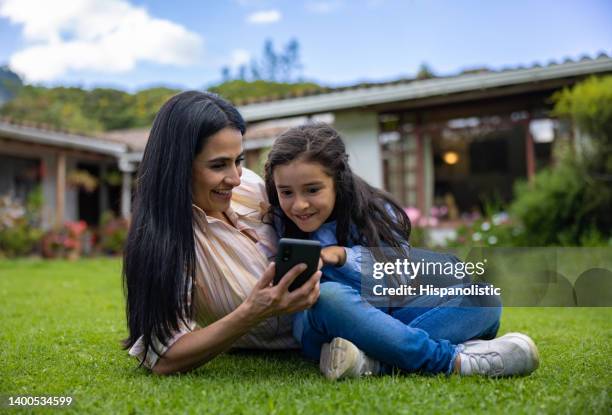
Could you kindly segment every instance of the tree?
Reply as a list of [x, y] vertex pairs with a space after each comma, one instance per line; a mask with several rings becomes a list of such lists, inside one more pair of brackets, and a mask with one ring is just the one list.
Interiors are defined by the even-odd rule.
[[157, 113], [162, 105], [171, 97], [180, 92], [179, 90], [162, 87], [156, 87], [139, 91], [133, 95], [133, 119], [130, 127], [147, 127], [151, 125]]
[[101, 122], [104, 130], [123, 129], [128, 128], [133, 125], [135, 120], [133, 96], [123, 91], [107, 88], [96, 88], [86, 93], [86, 97], [84, 111], [89, 116]]
[[552, 99], [556, 102], [553, 113], [562, 117], [569, 118], [581, 131], [589, 136], [589, 143], [579, 155], [569, 148], [565, 148], [556, 166], [537, 173], [531, 182], [518, 184], [515, 190], [516, 197], [509, 210], [518, 218], [525, 229], [526, 244], [534, 246], [556, 245], [585, 246], [612, 244], [612, 149], [609, 145], [612, 141], [612, 75], [602, 78], [592, 78], [555, 94]]
[[15, 97], [23, 85], [21, 78], [14, 72], [10, 70], [7, 66], [2, 66], [0, 69], [0, 105], [9, 100]]
[[228, 66], [224, 66], [221, 71], [222, 73], [222, 78], [223, 82], [227, 82], [227, 81], [231, 80], [231, 72], [229, 67]]
[[604, 77], [591, 77], [570, 89], [566, 88], [554, 95], [553, 99], [556, 103], [553, 113], [558, 116], [571, 119], [582, 134], [588, 137], [589, 146], [584, 146], [583, 150], [584, 162], [588, 164], [591, 173], [598, 175], [612, 175], [612, 76]]
[[228, 67], [223, 67], [221, 71], [222, 79], [224, 83], [232, 80], [254, 81], [261, 80], [290, 83], [298, 80], [298, 76], [302, 68], [299, 55], [300, 49], [298, 40], [294, 38], [289, 41], [284, 47], [282, 51], [276, 52], [272, 39], [266, 39], [263, 50], [261, 59], [252, 58], [248, 66], [242, 65], [238, 67], [233, 78]]
[[294, 37], [285, 47], [285, 51], [281, 58], [280, 73], [281, 71], [281, 79], [286, 82], [288, 82], [292, 79], [294, 79], [294, 72], [299, 73], [302, 68], [300, 61], [299, 54], [299, 42]]
[[17, 122], [32, 122], [52, 128], [67, 130], [77, 133], [90, 134], [100, 131], [150, 126], [156, 113], [164, 102], [179, 90], [164, 88], [151, 88], [131, 94], [115, 89], [99, 88], [89, 91], [78, 88], [49, 88], [28, 86], [23, 87], [15, 97], [0, 109], [0, 115], [4, 115]]
[[0, 109], [0, 114], [18, 122], [32, 122], [56, 129], [63, 129], [85, 133], [102, 130], [102, 124], [89, 115], [85, 109], [85, 104], [87, 92], [79, 88], [48, 88], [31, 86], [27, 85], [23, 87], [15, 97]]
[[263, 57], [261, 66], [262, 66], [264, 75], [266, 80], [276, 81], [278, 77], [279, 63], [283, 58], [283, 57], [276, 54], [272, 41], [270, 39], [266, 39], [264, 46]]
[[416, 80], [421, 80], [435, 78], [435, 75], [430, 67], [427, 63], [423, 62], [421, 64], [417, 73]]

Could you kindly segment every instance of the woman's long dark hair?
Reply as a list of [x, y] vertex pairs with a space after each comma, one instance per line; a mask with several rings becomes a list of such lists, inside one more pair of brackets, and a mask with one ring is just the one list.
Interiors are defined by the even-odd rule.
[[[345, 146], [337, 131], [327, 124], [318, 123], [291, 128], [276, 139], [265, 164], [265, 182], [267, 194], [271, 205], [270, 214], [280, 216], [284, 235], [288, 237], [307, 237], [281, 210], [273, 177], [273, 171], [277, 166], [287, 164], [297, 159], [320, 164], [334, 181], [336, 197], [332, 218], [336, 220], [336, 236], [339, 246], [345, 246], [350, 242], [376, 248], [382, 244], [399, 249], [409, 238], [411, 228], [408, 216], [398, 203], [387, 193], [371, 186], [352, 171], [349, 165]], [[357, 241], [351, 233], [352, 224], [356, 227], [359, 234]]]
[[156, 337], [165, 346], [173, 331], [178, 331], [181, 322], [192, 312], [188, 295], [190, 285], [193, 281], [195, 266], [195, 249], [192, 222], [192, 167], [194, 159], [204, 146], [209, 137], [227, 127], [235, 128], [244, 134], [245, 126], [243, 118], [231, 104], [214, 94], [194, 91], [187, 91], [172, 97], [161, 108], [155, 118], [138, 172], [132, 220], [125, 249], [123, 267], [123, 279], [126, 296], [126, 309], [129, 337], [123, 342], [126, 348], [131, 347], [140, 336], [144, 336], [145, 355], [151, 350], [158, 352], [151, 340]]

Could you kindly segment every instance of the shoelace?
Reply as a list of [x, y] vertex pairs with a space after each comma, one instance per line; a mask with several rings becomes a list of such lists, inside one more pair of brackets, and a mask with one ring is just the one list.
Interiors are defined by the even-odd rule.
[[499, 353], [493, 352], [487, 353], [467, 354], [462, 355], [467, 357], [470, 364], [470, 367], [473, 373], [484, 374], [497, 375], [502, 374], [504, 369], [503, 362]]

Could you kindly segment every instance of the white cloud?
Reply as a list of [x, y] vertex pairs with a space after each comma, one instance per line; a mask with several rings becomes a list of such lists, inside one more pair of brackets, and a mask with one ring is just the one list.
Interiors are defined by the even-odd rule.
[[250, 61], [251, 57], [250, 52], [242, 49], [237, 49], [232, 51], [229, 65], [233, 68], [237, 68], [244, 64], [246, 64]]
[[9, 62], [10, 67], [31, 82], [53, 80], [71, 70], [84, 70], [115, 73], [129, 71], [142, 61], [183, 66], [195, 62], [203, 50], [203, 39], [198, 35], [171, 21], [151, 17], [145, 9], [133, 6], [124, 0], [0, 0], [0, 16], [8, 18], [11, 22], [23, 26], [22, 33], [29, 45], [11, 56]]
[[247, 18], [247, 22], [255, 24], [264, 24], [273, 23], [279, 21], [282, 17], [281, 13], [277, 10], [269, 10], [265, 11], [261, 11], [250, 14]]

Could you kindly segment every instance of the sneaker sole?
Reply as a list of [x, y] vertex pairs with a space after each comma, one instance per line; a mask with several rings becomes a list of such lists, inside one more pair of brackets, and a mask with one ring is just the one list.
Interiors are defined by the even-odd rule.
[[320, 366], [320, 371], [328, 380], [337, 380], [346, 376], [350, 368], [354, 366], [358, 356], [358, 349], [349, 341], [339, 337], [333, 339], [331, 343], [326, 343], [321, 347]]
[[331, 350], [330, 343], [324, 343], [321, 348], [320, 363], [320, 371], [327, 379], [331, 379]]
[[534, 371], [539, 367], [540, 361], [539, 352], [537, 347], [533, 341], [530, 337], [521, 333], [517, 333], [513, 332], [514, 333], [508, 333], [501, 337], [511, 337], [518, 338], [524, 341], [527, 345], [533, 362], [534, 362], [533, 367], [528, 368], [528, 374]]

